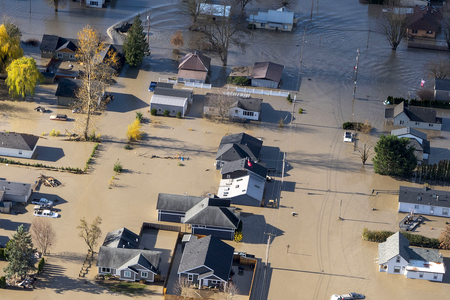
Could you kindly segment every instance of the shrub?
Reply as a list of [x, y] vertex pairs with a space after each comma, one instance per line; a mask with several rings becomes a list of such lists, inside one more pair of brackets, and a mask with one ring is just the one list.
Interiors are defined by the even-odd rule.
[[242, 241], [243, 236], [242, 232], [235, 232], [234, 239], [234, 241], [238, 243]]
[[182, 115], [181, 111], [178, 111], [176, 115], [177, 118], [181, 118], [182, 116]]
[[364, 228], [362, 236], [363, 239], [367, 241], [376, 242], [382, 242], [386, 241], [387, 238], [393, 234], [394, 234], [394, 232], [388, 231], [373, 231], [369, 230], [366, 228]]
[[114, 172], [119, 173], [121, 173], [123, 171], [123, 167], [118, 158], [116, 162], [117, 163], [115, 163], [113, 168]]
[[[421, 235], [413, 234], [406, 232], [401, 232], [409, 241], [411, 246], [425, 247], [428, 248], [434, 248], [436, 249], [440, 247], [439, 239], [435, 238], [431, 238], [425, 237]], [[368, 230], [366, 227], [363, 231], [362, 238], [367, 241], [377, 242], [382, 243], [380, 242], [385, 242], [388, 237], [395, 233], [390, 231], [386, 231]]]
[[136, 119], [139, 120], [140, 123], [142, 123], [143, 119], [143, 113], [140, 112], [136, 112]]
[[44, 257], [42, 257], [38, 264], [38, 271], [37, 269], [38, 274], [41, 274], [43, 270], [45, 263], [45, 261]]
[[104, 275], [104, 278], [107, 280], [112, 277], [112, 274], [108, 273]]
[[38, 46], [39, 42], [39, 40], [35, 39], [27, 39], [25, 42], [25, 44], [31, 46], [35, 47]]
[[300, 107], [298, 113], [301, 114], [303, 113], [303, 109], [301, 108]]
[[129, 150], [130, 150], [133, 148], [128, 144], [124, 146], [124, 149]]
[[95, 129], [88, 137], [89, 142], [90, 141], [92, 141], [96, 140]]
[[185, 165], [180, 162], [178, 162], [178, 166], [183, 166]]
[[170, 113], [169, 110], [164, 110], [163, 115], [163, 116], [167, 116], [165, 117], [169, 116]]
[[154, 108], [150, 110], [152, 111], [150, 112], [152, 116], [156, 116], [157, 114], [157, 110]]
[[55, 136], [56, 134], [56, 132], [54, 128], [49, 134], [51, 136]]
[[55, 133], [55, 136], [58, 137], [60, 136], [60, 132], [58, 129]]
[[0, 260], [6, 260], [6, 257], [5, 248], [0, 248]]
[[250, 79], [246, 78], [248, 77], [240, 76], [236, 76], [238, 77], [228, 77], [227, 79], [227, 83], [236, 85], [241, 86], [246, 86], [250, 85]]
[[291, 94], [288, 94], [287, 99], [288, 102], [291, 103], [292, 103], [292, 99], [290, 95]]
[[1, 288], [5, 289], [7, 285], [6, 284], [6, 280], [5, 276], [1, 276], [0, 279], [0, 288]]

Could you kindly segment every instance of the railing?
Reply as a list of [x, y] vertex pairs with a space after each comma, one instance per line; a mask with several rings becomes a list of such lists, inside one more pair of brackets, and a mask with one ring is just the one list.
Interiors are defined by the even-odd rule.
[[162, 78], [159, 78], [159, 82], [165, 82], [170, 83], [176, 85], [177, 85], [177, 81], [175, 80], [166, 79]]
[[238, 92], [245, 93], [249, 93], [265, 95], [278, 96], [283, 97], [287, 97], [289, 94], [289, 92], [275, 91], [269, 90], [265, 90], [252, 88], [248, 88], [244, 87], [245, 88], [236, 87], [236, 91]]
[[211, 89], [212, 87], [212, 85], [210, 84], [199, 83], [191, 82], [187, 82], [185, 81], [184, 83], [186, 87], [193, 87], [200, 88]]

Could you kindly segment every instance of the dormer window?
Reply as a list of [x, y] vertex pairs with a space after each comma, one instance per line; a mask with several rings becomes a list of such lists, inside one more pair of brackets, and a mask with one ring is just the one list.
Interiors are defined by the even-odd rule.
[[422, 201], [422, 197], [420, 196], [418, 196], [417, 199], [418, 201]]

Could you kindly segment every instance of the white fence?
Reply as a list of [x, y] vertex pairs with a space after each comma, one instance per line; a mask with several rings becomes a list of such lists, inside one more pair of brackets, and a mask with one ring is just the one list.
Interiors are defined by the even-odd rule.
[[198, 83], [192, 82], [184, 82], [186, 87], [190, 87], [201, 88], [211, 89], [211, 84]]
[[286, 97], [289, 95], [289, 92], [274, 91], [270, 90], [265, 90], [248, 88], [244, 88], [236, 87], [236, 91], [238, 92], [245, 93], [249, 93], [265, 95], [277, 96]]
[[175, 80], [164, 79], [163, 77], [163, 79], [159, 78], [159, 82], [165, 82], [170, 83], [176, 85], [177, 85], [177, 81]]

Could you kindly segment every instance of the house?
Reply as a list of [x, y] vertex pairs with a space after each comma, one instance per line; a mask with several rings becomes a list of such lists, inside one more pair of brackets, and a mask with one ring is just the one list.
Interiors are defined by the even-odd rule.
[[32, 192], [31, 184], [1, 180], [0, 181], [0, 201], [19, 202], [23, 203], [27, 203], [30, 196]]
[[76, 40], [63, 38], [55, 35], [50, 35], [44, 34], [42, 40], [40, 48], [42, 58], [57, 58], [61, 60], [68, 61], [75, 61], [77, 60], [75, 55], [77, 50]]
[[400, 185], [398, 203], [399, 201], [398, 212], [404, 212], [409, 213], [412, 211], [418, 214], [422, 214], [446, 217], [450, 216], [449, 212], [450, 208], [450, 192], [437, 190], [433, 190], [427, 187], [417, 188], [401, 186]]
[[178, 270], [178, 274], [179, 278], [184, 277], [193, 284], [197, 284], [199, 289], [203, 286], [218, 286], [227, 284], [232, 266], [233, 260], [234, 248], [220, 240], [212, 236], [207, 236], [199, 239], [193, 239], [186, 243], [181, 259]]
[[415, 37], [436, 38], [436, 35], [439, 30], [439, 22], [442, 18], [442, 14], [437, 8], [430, 6], [415, 6], [413, 14], [407, 14], [407, 32], [408, 36]]
[[[99, 54], [99, 60], [100, 62], [109, 64], [116, 71], [118, 71], [123, 65], [125, 61], [125, 58], [123, 54], [122, 46], [118, 45], [116, 45], [108, 44]], [[117, 61], [115, 65], [110, 63], [113, 56]]]
[[221, 95], [220, 94], [206, 93], [204, 100], [204, 106], [203, 111], [204, 115], [221, 116], [221, 110], [227, 110], [226, 117], [229, 117], [231, 119], [235, 119], [260, 120], [261, 116], [261, 110], [263, 99], [252, 98], [248, 97], [243, 97], [247, 94], [233, 93], [230, 95], [225, 94]]
[[263, 143], [261, 140], [251, 136], [245, 133], [237, 133], [239, 134], [234, 134], [223, 137], [220, 143], [218, 151], [216, 155], [216, 161], [215, 165], [217, 170], [221, 169], [224, 163], [227, 162], [238, 160], [245, 158], [249, 158], [253, 162], [258, 162]]
[[225, 239], [232, 240], [239, 223], [240, 219], [234, 208], [230, 207], [230, 200], [226, 199], [197, 197], [159, 193], [157, 204], [158, 216], [158, 221], [163, 221], [178, 222], [190, 225], [192, 234], [203, 235], [211, 235], [221, 239]]
[[82, 80], [71, 79], [65, 78], [61, 78], [59, 81], [57, 89], [55, 95], [57, 98], [57, 105], [68, 106], [72, 103], [77, 100], [77, 90], [82, 86], [83, 82]]
[[198, 51], [193, 52], [188, 54], [183, 57], [178, 67], [178, 82], [188, 82], [205, 83], [208, 77], [208, 72], [210, 71], [211, 59]]
[[437, 112], [433, 109], [424, 108], [420, 107], [414, 107], [408, 106], [403, 102], [402, 102], [393, 108], [385, 108], [385, 118], [388, 120], [392, 120], [394, 126], [395, 125], [406, 126], [416, 128], [436, 130], [441, 130], [442, 122], [442, 118], [436, 117]]
[[399, 138], [407, 138], [410, 140], [409, 147], [413, 146], [415, 149], [415, 153], [417, 160], [419, 164], [424, 160], [428, 160], [430, 152], [430, 143], [427, 139], [427, 135], [415, 129], [410, 127], [398, 129], [391, 131], [391, 135], [395, 135]]
[[99, 251], [96, 265], [98, 269], [98, 274], [110, 274], [117, 277], [122, 280], [135, 281], [144, 280], [148, 282], [154, 282], [155, 276], [159, 274], [159, 268], [161, 252], [142, 249], [138, 249], [139, 245], [140, 237], [126, 228], [123, 228], [107, 233], [105, 240]]
[[105, 0], [85, 0], [86, 2], [86, 6], [91, 7], [93, 7], [102, 8], [105, 2]]
[[225, 199], [229, 198], [233, 204], [256, 206], [260, 206], [263, 199], [267, 173], [267, 169], [257, 163], [250, 161], [246, 158], [238, 160], [224, 163], [221, 170], [222, 178], [219, 185], [218, 196]]
[[176, 116], [178, 112], [181, 112], [181, 116], [185, 116], [188, 105], [193, 103], [193, 92], [189, 90], [174, 89], [168, 88], [159, 87], [157, 86], [151, 98], [150, 105], [150, 111], [156, 109], [157, 114], [163, 114], [166, 109], [171, 116]]
[[254, 24], [254, 28], [262, 28], [270, 30], [288, 31], [292, 31], [293, 25], [297, 23], [297, 16], [291, 11], [284, 7], [274, 10], [268, 10], [268, 12], [263, 12], [259, 11], [257, 15], [250, 14], [247, 20], [250, 24]]
[[38, 136], [28, 134], [24, 134], [12, 132], [8, 132], [0, 132], [0, 156], [7, 156], [23, 158], [32, 158], [35, 152], [39, 138]]
[[251, 85], [257, 87], [275, 88], [279, 88], [282, 82], [281, 78], [284, 66], [270, 62], [255, 62], [250, 78], [251, 78]]
[[446, 271], [442, 256], [438, 250], [429, 249], [414, 247], [410, 247], [408, 239], [399, 232], [389, 236], [385, 242], [378, 244], [378, 257], [379, 271], [394, 274], [400, 274], [404, 275], [408, 278], [419, 279], [434, 281], [442, 281], [444, 275]]
[[446, 101], [450, 101], [450, 79], [445, 79], [435, 78], [434, 93], [434, 100]]
[[216, 18], [228, 18], [230, 14], [231, 8], [231, 6], [228, 6], [217, 4], [200, 3], [198, 12], [199, 12], [198, 18], [200, 19], [204, 19], [209, 17], [213, 19], [214, 20], [216, 20]]

